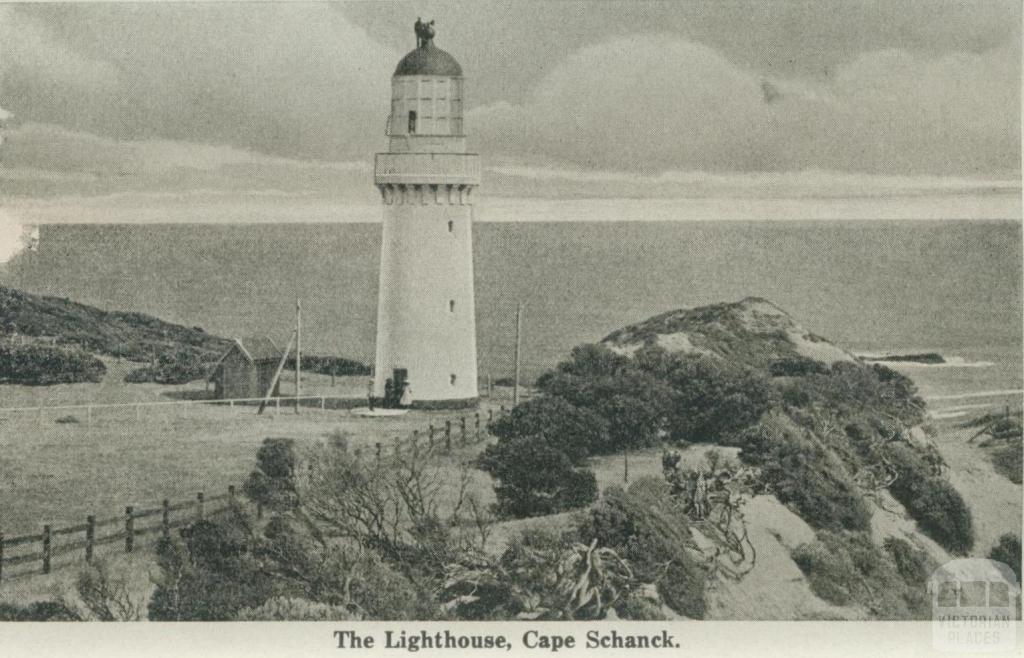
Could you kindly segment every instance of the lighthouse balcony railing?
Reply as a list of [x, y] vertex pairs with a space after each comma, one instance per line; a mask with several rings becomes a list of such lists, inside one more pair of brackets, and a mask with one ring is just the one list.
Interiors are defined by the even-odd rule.
[[476, 185], [480, 183], [481, 169], [480, 160], [478, 154], [436, 153], [378, 153], [375, 159], [375, 184], [380, 185], [413, 185], [417, 184], [454, 185]]

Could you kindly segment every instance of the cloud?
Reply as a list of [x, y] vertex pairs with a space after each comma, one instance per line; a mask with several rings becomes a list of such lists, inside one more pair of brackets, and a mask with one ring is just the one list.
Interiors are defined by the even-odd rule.
[[[867, 53], [839, 68], [828, 80], [769, 79], [738, 67], [710, 48], [669, 35], [636, 35], [612, 39], [577, 51], [543, 78], [532, 95], [521, 104], [498, 103], [472, 110], [467, 120], [470, 132], [479, 134], [480, 150], [618, 171], [657, 172], [672, 169], [720, 171], [789, 171], [816, 168], [887, 174], [972, 175], [983, 172], [1018, 170], [1020, 157], [1019, 47], [1008, 45], [979, 54], [957, 53], [931, 58], [895, 50]], [[772, 89], [772, 103], [765, 100], [765, 83]]]
[[7, 195], [45, 198], [82, 195], [107, 195], [126, 192], [184, 193], [199, 190], [246, 192], [263, 191], [328, 194], [365, 201], [374, 197], [370, 161], [340, 161], [330, 162], [284, 158], [238, 148], [159, 139], [120, 141], [52, 125], [27, 122], [7, 132], [7, 139], [0, 151], [0, 187]]
[[[356, 153], [368, 153], [381, 139], [388, 106], [390, 73], [397, 56], [325, 4], [257, 3], [241, 6], [230, 3], [145, 3], [137, 5], [62, 5], [0, 8], [0, 102], [24, 119], [125, 140], [158, 138], [229, 145], [290, 156], [326, 159], [347, 159]], [[381, 127], [379, 133], [367, 130], [367, 126]]]

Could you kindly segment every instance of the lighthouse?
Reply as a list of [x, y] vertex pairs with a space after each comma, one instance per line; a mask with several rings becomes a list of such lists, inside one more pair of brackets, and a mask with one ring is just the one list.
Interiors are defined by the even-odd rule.
[[404, 382], [408, 382], [414, 407], [451, 407], [472, 405], [478, 398], [472, 235], [474, 189], [480, 184], [480, 156], [466, 152], [463, 118], [464, 80], [461, 67], [453, 56], [434, 45], [434, 23], [417, 22], [415, 27], [417, 47], [400, 60], [392, 78], [391, 108], [387, 123], [388, 152], [376, 154], [374, 178], [383, 200], [383, 220], [376, 341], [374, 396], [385, 397], [388, 379], [399, 396]]

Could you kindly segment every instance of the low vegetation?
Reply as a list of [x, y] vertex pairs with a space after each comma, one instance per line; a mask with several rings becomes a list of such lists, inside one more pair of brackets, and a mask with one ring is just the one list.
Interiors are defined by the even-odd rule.
[[1007, 533], [1000, 536], [997, 543], [990, 551], [988, 557], [993, 560], [1001, 562], [1009, 566], [1014, 573], [1018, 584], [1021, 584], [1022, 550], [1020, 537], [1011, 533]]
[[808, 579], [812, 591], [825, 601], [841, 606], [857, 605], [866, 609], [874, 619], [928, 619], [930, 614], [926, 576], [930, 569], [926, 554], [903, 540], [889, 540], [881, 549], [873, 543], [869, 533], [819, 530], [815, 541], [798, 546], [793, 552], [793, 559]]
[[38, 344], [17, 345], [0, 342], [0, 384], [15, 384], [37, 386], [60, 384], [101, 381], [106, 372], [106, 368], [102, 361], [94, 356], [73, 347], [63, 347]]
[[204, 354], [189, 350], [179, 350], [175, 352], [163, 352], [149, 365], [134, 369], [126, 374], [123, 380], [127, 383], [154, 383], [168, 385], [180, 385], [208, 377], [213, 367], [214, 361], [218, 355], [208, 353]]
[[0, 333], [39, 337], [50, 337], [61, 345], [77, 346], [81, 350], [92, 353], [125, 358], [133, 361], [148, 362], [155, 354], [172, 353], [180, 349], [189, 349], [200, 354], [219, 354], [231, 344], [229, 340], [208, 334], [198, 327], [187, 327], [162, 321], [154, 317], [139, 313], [108, 311], [60, 298], [34, 295], [10, 288], [0, 286]]

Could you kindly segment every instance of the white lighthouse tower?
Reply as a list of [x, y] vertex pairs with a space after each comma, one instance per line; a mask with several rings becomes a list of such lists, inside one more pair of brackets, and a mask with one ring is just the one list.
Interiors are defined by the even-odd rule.
[[381, 253], [374, 388], [375, 397], [384, 397], [387, 379], [392, 379], [400, 396], [402, 379], [409, 381], [414, 406], [435, 407], [470, 405], [478, 399], [472, 240], [472, 194], [480, 179], [479, 155], [466, 153], [463, 125], [463, 75], [457, 60], [433, 44], [433, 23], [416, 22], [417, 47], [399, 62], [392, 79], [391, 111], [387, 125], [389, 151], [375, 155], [375, 182], [383, 199], [383, 233]]

